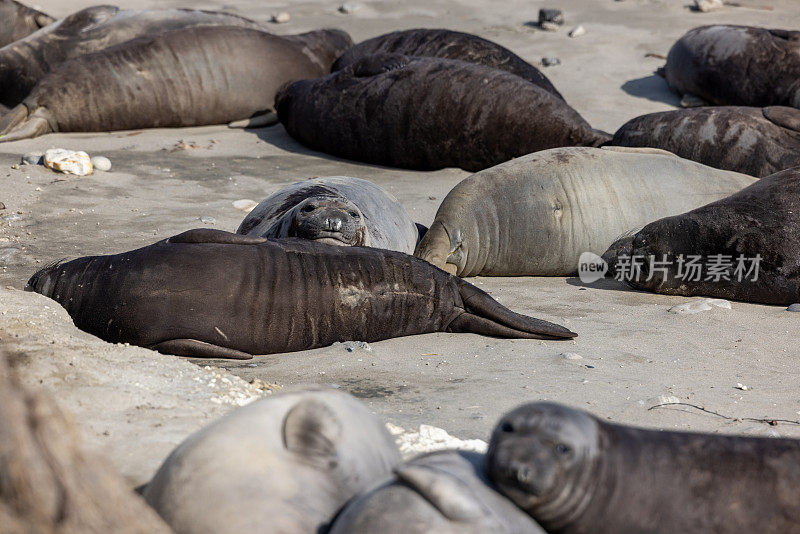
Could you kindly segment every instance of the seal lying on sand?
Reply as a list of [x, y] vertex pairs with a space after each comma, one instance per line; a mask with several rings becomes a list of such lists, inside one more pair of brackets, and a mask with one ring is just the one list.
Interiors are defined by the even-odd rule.
[[394, 250], [411, 254], [419, 239], [418, 227], [397, 199], [372, 182], [357, 178], [342, 176], [332, 176], [305, 180], [281, 189], [258, 204], [245, 218], [237, 230], [237, 234], [274, 238], [297, 237], [314, 240], [336, 245], [365, 246]]
[[471, 332], [502, 337], [537, 339], [572, 338], [575, 334], [560, 326], [512, 312], [475, 287], [407, 254], [364, 247], [338, 247], [305, 240], [274, 241], [213, 230], [192, 230], [137, 250], [116, 255], [86, 257], [44, 268], [30, 279], [27, 287], [64, 305], [78, 327], [110, 342], [127, 342], [171, 354], [246, 359], [252, 355], [305, 350], [347, 340], [376, 341], [393, 337], [434, 332]]
[[[39, 11], [27, 7], [13, 0], [0, 0], [0, 48], [25, 37], [54, 22], [55, 19]], [[0, 70], [3, 64], [0, 60]]]
[[462, 61], [425, 57], [413, 57], [394, 54], [379, 54], [362, 59], [342, 70], [322, 78], [297, 82], [281, 90], [276, 98], [277, 116], [292, 136], [311, 148], [341, 157], [377, 164], [425, 170], [454, 166], [469, 170], [479, 170], [531, 152], [559, 146], [597, 145], [610, 140], [610, 136], [592, 129], [582, 117], [562, 100], [538, 86], [510, 73]]
[[616, 238], [661, 216], [673, 215], [729, 195], [753, 183], [756, 179], [746, 175], [710, 168], [657, 149], [616, 147], [601, 148], [558, 148], [531, 154], [475, 174], [459, 183], [444, 199], [430, 228], [417, 247], [415, 255], [460, 276], [571, 275], [577, 271], [579, 256], [586, 251], [601, 255]]
[[540, 402], [521, 406], [502, 418], [494, 431], [487, 456], [490, 479], [508, 496], [548, 531], [567, 534], [592, 533], [602, 534], [635, 533], [669, 534], [679, 532], [729, 534], [747, 532], [779, 534], [800, 532], [800, 500], [796, 494], [800, 482], [800, 440], [732, 436], [649, 430], [608, 423], [581, 411], [557, 404]]
[[769, 106], [785, 106], [800, 107], [800, 86], [797, 82], [800, 77], [800, 31], [793, 31], [742, 26], [714, 25], [694, 28], [678, 40], [669, 51], [664, 71], [665, 77], [671, 89], [681, 95], [692, 94], [710, 103], [718, 105]]
[[496, 43], [471, 34], [443, 29], [413, 29], [388, 33], [362, 42], [350, 48], [334, 62], [332, 70], [337, 71], [345, 68], [361, 59], [371, 55], [387, 53], [460, 60], [483, 65], [515, 74], [541, 87], [552, 94], [563, 99], [561, 95], [541, 71], [512, 52]]
[[[800, 301], [800, 175], [800, 169], [794, 168], [767, 177], [733, 195], [683, 214], [658, 220], [649, 224], [634, 235], [623, 238], [613, 244], [603, 257], [609, 264], [609, 270], [635, 288], [673, 295], [704, 295], [759, 303], [788, 305]], [[633, 257], [640, 258], [638, 273], [634, 272]]]
[[611, 144], [619, 146], [662, 148], [677, 155], [712, 167], [735, 171], [759, 177], [763, 177], [788, 168], [800, 165], [800, 110], [794, 108], [777, 106], [762, 108], [725, 106], [684, 109], [643, 115], [627, 122], [615, 134]]
[[145, 499], [177, 533], [226, 533], [263, 532], [314, 534], [323, 532], [337, 511], [349, 499], [390, 474], [391, 470], [400, 460], [396, 447], [384, 426], [364, 405], [346, 393], [321, 389], [280, 393], [238, 409], [190, 436], [171, 453], [144, 491]]
[[325, 59], [344, 49], [352, 42], [346, 33], [336, 30], [321, 30], [287, 38], [252, 29], [232, 27], [195, 27], [137, 39], [62, 63], [39, 82], [24, 102], [7, 113], [0, 121], [0, 142], [33, 137], [50, 132], [90, 132], [159, 127], [182, 127], [225, 123], [246, 118], [273, 108], [275, 93], [280, 86], [290, 81], [318, 76], [324, 73]]
[[238, 16], [224, 13], [183, 9], [145, 10], [122, 10], [114, 6], [101, 5], [86, 8], [60, 20], [46, 29], [0, 50], [0, 103], [9, 107], [16, 106], [27, 96], [39, 80], [57, 66], [65, 61], [143, 36], [151, 36], [171, 30], [201, 26], [228, 26], [261, 29], [256, 22]]
[[496, 534], [544, 534], [544, 530], [512, 503], [489, 486], [484, 471], [484, 458], [483, 454], [451, 451], [442, 451], [416, 458], [395, 468], [393, 478], [381, 485], [357, 497], [349, 503], [337, 517], [329, 534], [482, 534], [490, 532]]

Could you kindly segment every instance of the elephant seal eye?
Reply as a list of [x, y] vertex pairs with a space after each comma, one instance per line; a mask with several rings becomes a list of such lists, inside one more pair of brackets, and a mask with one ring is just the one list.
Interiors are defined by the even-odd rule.
[[564, 455], [568, 454], [571, 452], [571, 448], [567, 445], [562, 443], [558, 443], [557, 445], [556, 443], [555, 449], [559, 454]]
[[312, 204], [307, 204], [307, 205], [303, 207], [301, 211], [306, 212], [306, 213], [314, 211], [316, 209], [314, 205]]
[[503, 422], [501, 426], [501, 431], [504, 432], [511, 433], [509, 432], [514, 432], [514, 428], [512, 424], [509, 422]]
[[358, 217], [359, 219], [359, 215], [358, 213], [354, 211], [350, 211], [349, 214], [352, 217], [357, 219]]

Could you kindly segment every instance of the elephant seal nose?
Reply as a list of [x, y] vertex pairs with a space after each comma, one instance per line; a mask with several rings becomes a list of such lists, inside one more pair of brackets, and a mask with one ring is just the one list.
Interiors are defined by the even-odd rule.
[[324, 226], [326, 230], [336, 232], [340, 231], [342, 226], [342, 222], [341, 218], [337, 217], [326, 217], [324, 222]]

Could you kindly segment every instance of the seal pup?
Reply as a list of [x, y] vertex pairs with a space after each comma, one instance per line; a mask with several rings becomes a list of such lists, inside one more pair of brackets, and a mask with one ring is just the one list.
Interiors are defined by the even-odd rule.
[[599, 534], [636, 533], [668, 534], [678, 532], [731, 534], [745, 532], [783, 534], [800, 532], [800, 500], [796, 494], [800, 482], [800, 440], [649, 430], [605, 422], [585, 412], [554, 403], [538, 402], [524, 405], [510, 412], [498, 422], [491, 439], [487, 459], [489, 477], [498, 488], [549, 532], [572, 534], [592, 532]]
[[658, 149], [617, 147], [592, 148], [568, 147], [534, 153], [477, 173], [460, 182], [444, 199], [430, 228], [418, 245], [414, 255], [461, 276], [572, 275], [577, 271], [579, 256], [586, 251], [601, 255], [621, 234], [642, 226], [661, 216], [674, 215], [727, 196], [753, 183], [757, 179], [742, 174], [710, 168]]
[[800, 164], [800, 110], [789, 107], [775, 106], [764, 108], [723, 106], [686, 109], [647, 114], [628, 121], [615, 133], [611, 144], [619, 146], [660, 148], [674, 153], [679, 156], [716, 168], [736, 171], [758, 177], [763, 177]]
[[54, 22], [55, 19], [35, 9], [29, 8], [14, 0], [0, 0], [0, 48], [25, 37]]
[[325, 61], [303, 44], [307, 40], [315, 44], [325, 43], [325, 58], [350, 45], [349, 35], [337, 30], [322, 30], [285, 38], [254, 29], [222, 26], [207, 26], [170, 31], [151, 37], [144, 37], [64, 62], [42, 78], [24, 101], [0, 119], [0, 142], [34, 137], [51, 132], [91, 132], [164, 127], [183, 127], [226, 123], [264, 113], [273, 108], [275, 93], [280, 86], [290, 81], [318, 76], [324, 73]]
[[794, 31], [730, 25], [711, 25], [692, 29], [677, 41], [669, 51], [663, 73], [670, 88], [680, 95], [694, 95], [709, 103], [717, 105], [764, 106], [783, 106], [800, 107], [800, 86], [797, 82], [800, 77], [800, 31]]
[[279, 120], [293, 137], [310, 148], [340, 157], [376, 164], [423, 170], [456, 167], [476, 171], [531, 152], [559, 146], [586, 145], [595, 146], [610, 140], [610, 135], [595, 130], [573, 109], [562, 100], [538, 86], [507, 72], [457, 60], [389, 54], [377, 54], [359, 60], [342, 70], [321, 78], [296, 82], [281, 90], [275, 98]]
[[307, 179], [285, 187], [274, 193], [257, 205], [245, 218], [237, 230], [237, 234], [274, 238], [296, 237], [315, 240], [335, 245], [356, 246], [368, 246], [412, 254], [419, 239], [421, 225], [417, 225], [396, 198], [374, 183], [358, 178], [343, 176], [331, 176]]
[[460, 60], [509, 72], [541, 87], [555, 96], [564, 99], [550, 81], [541, 71], [508, 49], [496, 43], [472, 34], [444, 29], [412, 29], [388, 33], [362, 42], [350, 48], [333, 63], [332, 71], [341, 70], [363, 58], [371, 55], [387, 53]]
[[352, 497], [388, 476], [400, 459], [396, 446], [382, 423], [360, 402], [345, 392], [320, 388], [276, 394], [233, 411], [190, 436], [170, 454], [143, 492], [146, 502], [155, 509], [176, 533], [198, 533], [237, 534], [245, 532], [270, 532], [308, 534], [324, 532], [336, 512]]
[[[766, 177], [735, 194], [685, 213], [652, 222], [633, 235], [622, 238], [613, 244], [602, 258], [609, 263], [609, 271], [638, 289], [673, 295], [700, 295], [758, 303], [788, 305], [800, 300], [800, 195], [800, 168], [793, 168]], [[638, 273], [634, 272], [632, 258], [638, 258]]]
[[299, 239], [277, 241], [207, 229], [189, 231], [136, 250], [115, 255], [86, 257], [46, 267], [32, 276], [26, 288], [57, 300], [67, 310], [77, 327], [110, 342], [126, 342], [171, 354], [204, 357], [248, 359], [253, 355], [305, 350], [350, 340], [372, 342], [393, 337], [434, 332], [470, 332], [503, 337], [534, 339], [568, 339], [577, 335], [561, 326], [512, 312], [479, 289], [416, 258], [397, 252], [365, 247], [340, 247]]
[[359, 495], [340, 512], [328, 534], [462, 534], [481, 534], [489, 532], [500, 534], [545, 534], [544, 530], [510, 501], [489, 486], [484, 470], [484, 454], [448, 450], [433, 453], [413, 459], [394, 468], [393, 477], [379, 486]]

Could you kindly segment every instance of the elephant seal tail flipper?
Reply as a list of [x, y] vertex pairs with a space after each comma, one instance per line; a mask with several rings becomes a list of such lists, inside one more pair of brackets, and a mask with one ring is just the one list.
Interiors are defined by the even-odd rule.
[[763, 108], [762, 113], [765, 118], [776, 125], [794, 131], [800, 132], [800, 110], [791, 107], [779, 106], [772, 106]]
[[270, 126], [277, 124], [279, 121], [277, 114], [273, 111], [266, 111], [266, 112], [254, 115], [254, 116], [244, 119], [235, 121], [228, 123], [228, 128], [235, 128], [252, 129]]
[[608, 143], [613, 139], [613, 135], [601, 130], [595, 129], [591, 129], [595, 136], [594, 140], [589, 142], [586, 146], [596, 147], [594, 148], [600, 147]]
[[48, 119], [49, 113], [45, 108], [37, 108], [33, 114], [30, 113], [28, 107], [24, 104], [20, 104], [12, 109], [0, 119], [0, 143], [5, 142], [36, 137], [55, 131]]
[[166, 354], [202, 358], [216, 358], [225, 359], [248, 360], [254, 358], [251, 354], [201, 341], [192, 339], [173, 339], [151, 345], [147, 348]]
[[446, 331], [451, 332], [468, 332], [499, 337], [537, 339], [569, 339], [577, 336], [577, 334], [560, 325], [516, 313], [503, 306], [480, 289], [460, 279], [457, 279], [465, 313], [463, 313], [451, 322]]
[[420, 493], [446, 517], [450, 520], [464, 522], [474, 521], [484, 516], [486, 512], [480, 502], [475, 496], [473, 491], [454, 474], [424, 465], [402, 465], [394, 469], [395, 474], [401, 481], [410, 486]]
[[433, 265], [452, 274], [456, 274], [457, 269], [455, 265], [447, 263], [447, 259], [452, 250], [451, 241], [449, 234], [443, 224], [436, 220], [427, 230], [415, 249], [414, 256], [424, 260]]

